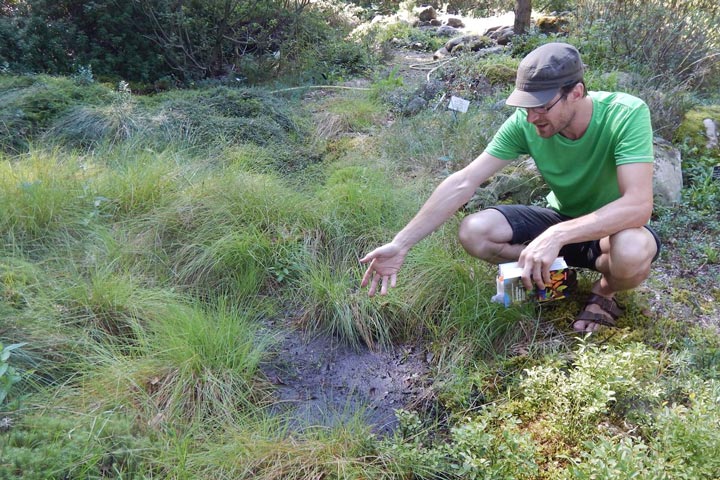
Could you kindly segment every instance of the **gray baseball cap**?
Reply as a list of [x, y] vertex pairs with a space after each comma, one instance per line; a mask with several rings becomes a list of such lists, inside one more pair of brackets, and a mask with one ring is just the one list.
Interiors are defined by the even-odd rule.
[[564, 43], [548, 43], [537, 48], [531, 52], [520, 62], [516, 78], [515, 89], [506, 101], [506, 105], [530, 108], [548, 104], [562, 87], [579, 82], [583, 79], [583, 65], [578, 50], [571, 45]]

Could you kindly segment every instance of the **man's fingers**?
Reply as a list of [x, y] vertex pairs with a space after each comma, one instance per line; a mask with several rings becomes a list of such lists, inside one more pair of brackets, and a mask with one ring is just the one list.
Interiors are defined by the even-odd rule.
[[375, 295], [380, 277], [376, 275], [375, 275], [370, 283], [370, 286], [368, 291], [368, 295], [371, 297]]
[[383, 276], [382, 279], [382, 283], [380, 293], [380, 295], [387, 295], [388, 287], [388, 278], [387, 276]]
[[533, 272], [533, 279], [536, 285], [539, 290], [543, 290], [545, 287], [545, 283], [543, 279], [543, 272], [544, 268], [542, 262], [534, 263]]
[[394, 288], [396, 287], [397, 279], [397, 274], [392, 274], [390, 278], [390, 285], [393, 289]]
[[375, 259], [374, 258], [368, 267], [361, 281], [361, 287], [365, 287], [373, 274], [374, 266]]
[[545, 289], [547, 285], [551, 285], [552, 283], [549, 266], [544, 268], [543, 269], [543, 287], [541, 288]]

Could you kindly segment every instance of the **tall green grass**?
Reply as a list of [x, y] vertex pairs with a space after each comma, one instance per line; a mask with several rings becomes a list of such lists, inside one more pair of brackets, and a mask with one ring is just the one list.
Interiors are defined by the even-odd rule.
[[83, 232], [93, 213], [93, 199], [87, 188], [88, 176], [86, 167], [78, 157], [61, 155], [60, 152], [46, 152], [36, 151], [26, 156], [0, 159], [0, 230], [6, 241], [31, 242], [40, 242], [49, 240], [55, 235], [76, 235]]

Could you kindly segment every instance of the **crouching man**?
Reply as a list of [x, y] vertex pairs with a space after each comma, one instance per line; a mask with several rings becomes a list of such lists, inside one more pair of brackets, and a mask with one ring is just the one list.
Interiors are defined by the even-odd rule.
[[468, 254], [492, 263], [519, 261], [524, 286], [530, 290], [534, 284], [541, 288], [550, 281], [549, 267], [557, 256], [564, 256], [569, 266], [597, 270], [602, 276], [592, 287], [588, 302], [575, 319], [572, 327], [580, 332], [594, 331], [603, 326], [613, 326], [621, 311], [615, 299], [616, 292], [634, 288], [648, 277], [651, 263], [659, 254], [660, 240], [648, 225], [653, 205], [653, 136], [648, 107], [642, 100], [624, 93], [587, 92], [583, 78], [583, 65], [578, 51], [567, 43], [550, 43], [539, 47], [526, 56], [519, 65], [515, 88], [505, 103], [519, 108], [501, 127], [483, 153], [463, 169], [446, 178], [435, 190], [413, 219], [388, 243], [370, 252], [360, 260], [369, 265], [360, 285], [369, 287], [369, 295], [383, 294], [396, 285], [397, 275], [410, 248], [435, 230], [467, 203], [480, 185], [520, 155], [530, 155], [551, 191], [547, 198], [548, 208], [519, 205], [495, 206], [467, 216], [459, 228], [459, 239]]

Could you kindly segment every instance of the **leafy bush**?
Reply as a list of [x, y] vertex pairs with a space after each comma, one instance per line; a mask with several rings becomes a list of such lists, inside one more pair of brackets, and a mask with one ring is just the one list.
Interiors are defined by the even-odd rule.
[[5, 61], [11, 71], [56, 74], [72, 74], [80, 66], [91, 69], [97, 75], [143, 82], [150, 82], [171, 72], [162, 59], [162, 50], [149, 38], [153, 30], [151, 20], [142, 14], [138, 2], [118, 2], [111, 0], [100, 0], [90, 3], [67, 0], [30, 0], [26, 2], [16, 2], [0, 18], [0, 63]]
[[15, 368], [9, 365], [9, 359], [12, 351], [23, 347], [26, 343], [17, 343], [4, 346], [0, 342], [0, 406], [4, 402], [13, 385], [21, 381], [22, 377]]
[[657, 413], [653, 421], [643, 429], [644, 438], [623, 436], [618, 439], [602, 438], [586, 444], [586, 450], [582, 455], [582, 461], [569, 469], [570, 477], [580, 479], [607, 478], [635, 478], [651, 480], [665, 478], [714, 479], [720, 469], [720, 460], [715, 456], [706, 453], [716, 451], [720, 446], [720, 412], [717, 401], [720, 390], [717, 383], [713, 381], [700, 382], [692, 381], [687, 385], [690, 402], [688, 406], [676, 404], [665, 406]]
[[651, 107], [651, 112], [658, 112], [653, 117], [654, 129], [670, 138], [682, 119], [683, 114], [692, 101], [688, 92], [696, 91], [713, 93], [717, 92], [718, 64], [716, 57], [720, 39], [717, 29], [709, 26], [718, 24], [720, 12], [717, 2], [710, 0], [701, 0], [690, 2], [666, 2], [655, 0], [639, 5], [635, 2], [629, 1], [588, 0], [577, 2], [576, 18], [577, 24], [569, 40], [583, 53], [583, 59], [592, 69], [604, 71], [618, 70], [639, 73], [644, 79], [636, 94], [645, 100]]
[[387, 456], [405, 476], [409, 475], [413, 478], [450, 478], [499, 480], [508, 478], [521, 479], [535, 478], [539, 472], [537, 461], [539, 454], [538, 447], [528, 433], [520, 431], [518, 419], [513, 416], [488, 412], [472, 417], [464, 418], [459, 425], [451, 429], [449, 441], [445, 444], [432, 445], [427, 431], [419, 430], [417, 425], [408, 430], [408, 422], [417, 422], [417, 416], [401, 410], [397, 414], [401, 424], [399, 432], [413, 432], [408, 436], [396, 436], [391, 440], [380, 443], [383, 456]]
[[578, 350], [573, 369], [566, 372], [556, 366], [540, 366], [529, 369], [526, 377], [519, 386], [524, 398], [524, 406], [529, 409], [525, 414], [531, 417], [540, 415], [547, 429], [560, 431], [567, 442], [571, 443], [584, 440], [595, 431], [597, 423], [612, 410], [626, 409], [636, 400], [656, 401], [660, 398], [661, 390], [655, 382], [659, 364], [657, 354], [642, 344], [631, 344], [625, 350], [609, 346], [601, 348], [593, 345], [582, 344]]

